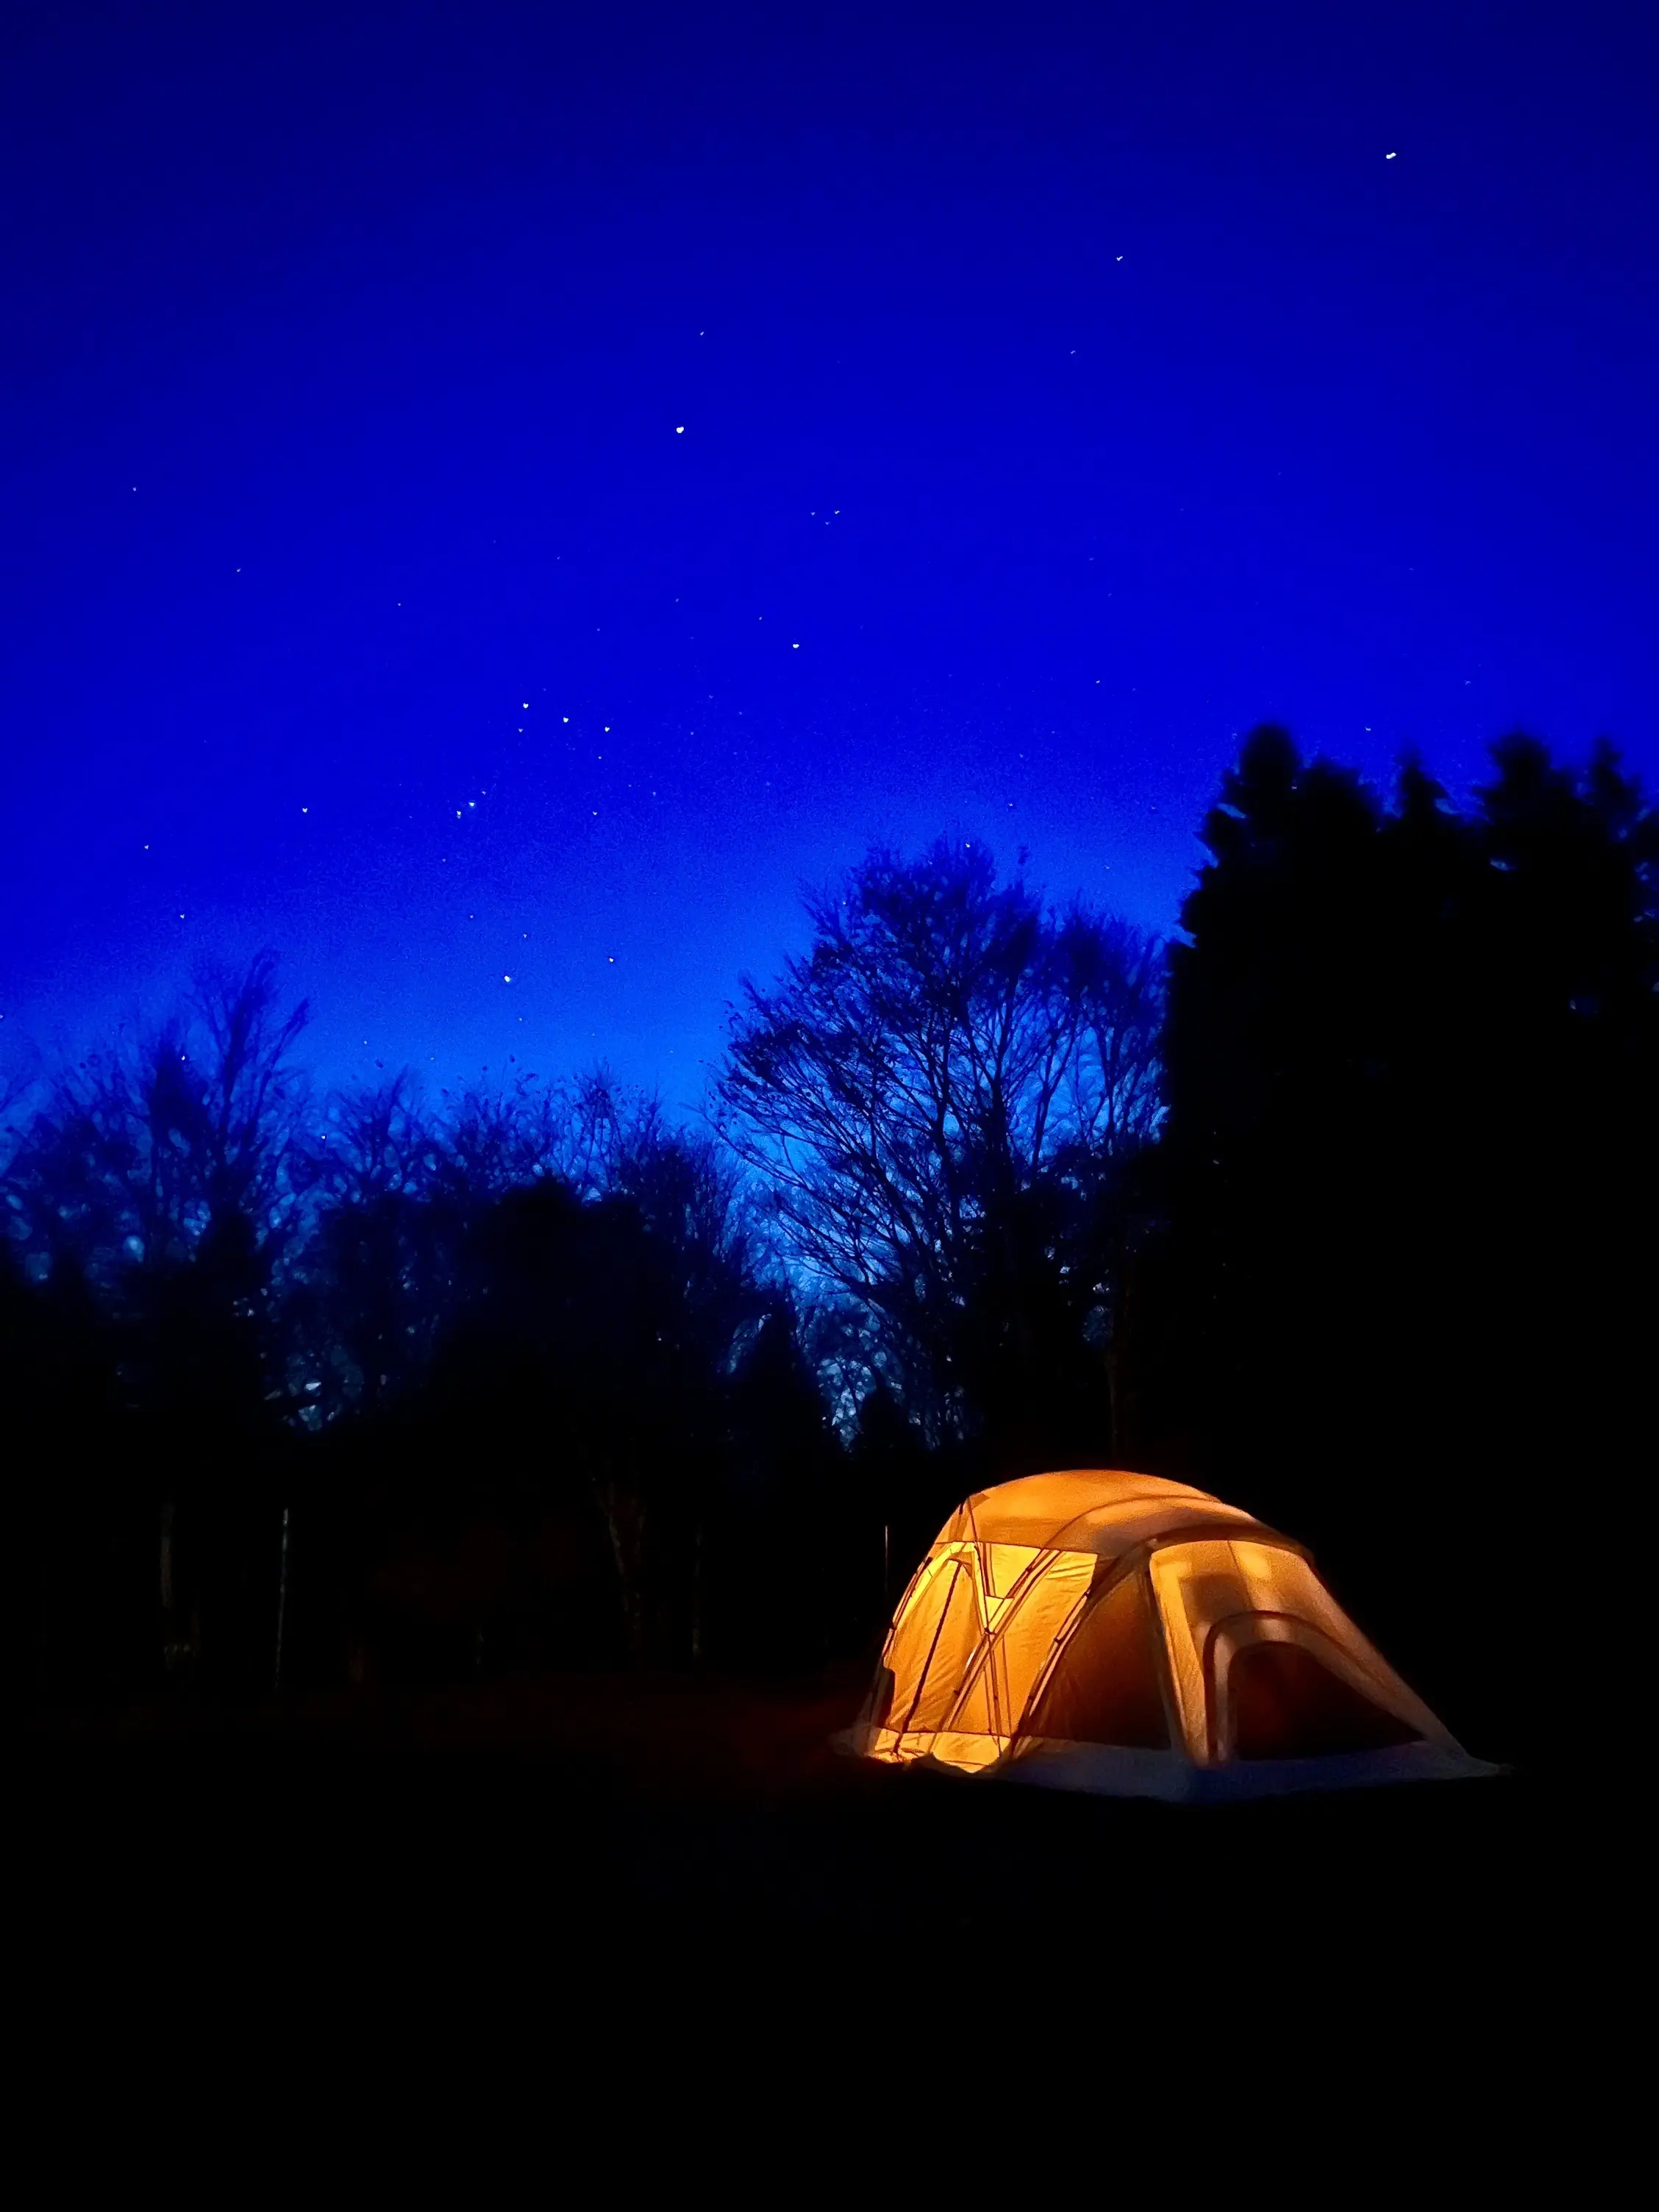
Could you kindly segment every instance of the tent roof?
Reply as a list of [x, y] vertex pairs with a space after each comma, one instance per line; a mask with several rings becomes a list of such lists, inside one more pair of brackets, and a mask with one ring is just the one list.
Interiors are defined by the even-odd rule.
[[966, 1541], [1004, 1543], [1117, 1559], [1146, 1541], [1191, 1533], [1285, 1542], [1253, 1516], [1189, 1486], [1141, 1474], [1115, 1470], [1082, 1469], [1036, 1474], [1001, 1484], [970, 1497], [955, 1512], [938, 1540], [939, 1545]]

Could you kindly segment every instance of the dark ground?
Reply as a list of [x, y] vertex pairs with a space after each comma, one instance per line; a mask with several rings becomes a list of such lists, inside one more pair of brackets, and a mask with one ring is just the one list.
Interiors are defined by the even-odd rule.
[[1264, 2063], [1291, 2096], [1315, 2069], [1349, 2067], [1395, 2112], [1455, 2111], [1475, 2130], [1512, 2129], [1516, 2101], [1576, 2033], [1595, 1909], [1575, 1870], [1605, 1804], [1525, 1776], [1198, 1811], [1077, 1797], [873, 1769], [828, 1749], [863, 1688], [851, 1675], [781, 1687], [698, 1680], [583, 1676], [420, 1694], [374, 1693], [222, 1715], [188, 1704], [38, 1723], [21, 1743], [14, 1940], [44, 2033], [79, 2051], [94, 2025], [132, 2068], [166, 2061], [185, 2081], [203, 2052], [331, 2051], [358, 2071], [398, 2051], [441, 2069], [464, 2049], [556, 2050], [614, 2068], [734, 2066], [739, 2051], [823, 2083], [823, 2096], [855, 2109], [874, 2075], [902, 2103], [940, 2062], [971, 2103], [985, 2046], [1027, 2081], [1042, 2078], [1056, 2045], [1099, 2074], [1176, 2051], [1230, 2079]]

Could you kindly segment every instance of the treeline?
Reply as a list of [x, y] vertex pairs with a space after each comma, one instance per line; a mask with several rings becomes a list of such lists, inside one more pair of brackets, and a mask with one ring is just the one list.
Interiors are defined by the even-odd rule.
[[199, 983], [188, 1006], [144, 1046], [64, 1070], [32, 1103], [0, 1175], [9, 1231], [0, 1291], [0, 1387], [18, 1552], [15, 1674], [27, 1695], [88, 1697], [185, 1680], [221, 1693], [600, 1663], [804, 1667], [867, 1644], [943, 1513], [969, 1488], [1043, 1465], [1127, 1463], [1199, 1480], [1304, 1537], [1363, 1624], [1484, 1748], [1535, 1748], [1585, 1725], [1608, 1634], [1583, 1568], [1590, 1528], [1635, 1524], [1651, 1462], [1659, 1169], [1659, 816], [1607, 749], [1576, 772], [1521, 738], [1495, 748], [1492, 780], [1462, 809], [1409, 763], [1389, 800], [1267, 728], [1253, 733], [1201, 833], [1209, 854], [1169, 948], [1081, 902], [1057, 911], [968, 847], [872, 857], [810, 905], [811, 946], [768, 987], [744, 984], [703, 1118], [684, 1127], [600, 1076], [423, 1101], [405, 1081], [319, 1099], [302, 1072], [303, 1008], [285, 1009], [274, 960]]

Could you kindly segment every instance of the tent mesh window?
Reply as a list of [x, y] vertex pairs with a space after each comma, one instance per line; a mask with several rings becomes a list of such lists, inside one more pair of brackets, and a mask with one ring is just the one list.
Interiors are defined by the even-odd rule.
[[1227, 1677], [1236, 1757], [1248, 1760], [1296, 1759], [1377, 1750], [1419, 1741], [1419, 1732], [1376, 1704], [1298, 1644], [1266, 1641], [1248, 1644], [1233, 1656]]

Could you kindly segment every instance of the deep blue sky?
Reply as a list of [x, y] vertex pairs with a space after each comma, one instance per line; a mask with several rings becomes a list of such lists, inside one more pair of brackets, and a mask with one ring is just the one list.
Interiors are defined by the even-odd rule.
[[983, 838], [1041, 881], [1168, 927], [1197, 855], [1193, 833], [1241, 730], [1264, 716], [1380, 775], [1405, 743], [1462, 785], [1496, 733], [1524, 724], [1576, 755], [1605, 731], [1656, 781], [1656, 15], [1651, 7], [1273, 4], [710, 9], [74, 5], [10, 8], [0, 35], [0, 472], [6, 830], [0, 892], [0, 1035], [70, 1040], [177, 980], [199, 953], [273, 944], [318, 1012], [313, 1054], [331, 1078], [410, 1062], [434, 1078], [592, 1060], [692, 1098], [739, 970], [767, 973], [802, 934], [796, 892], [883, 839]]

